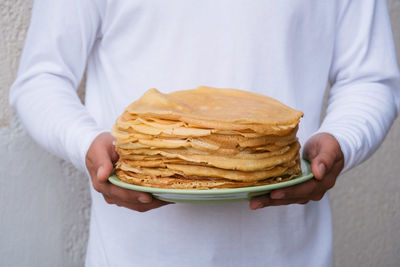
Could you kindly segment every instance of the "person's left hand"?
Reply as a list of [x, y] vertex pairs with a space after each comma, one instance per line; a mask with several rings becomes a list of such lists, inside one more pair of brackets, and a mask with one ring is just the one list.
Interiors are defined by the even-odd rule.
[[303, 155], [305, 159], [309, 160], [314, 178], [304, 183], [289, 187], [272, 191], [271, 193], [263, 196], [253, 198], [250, 202], [250, 208], [253, 210], [269, 206], [275, 206], [293, 204], [307, 204], [310, 200], [319, 201], [329, 189], [333, 187], [339, 174], [343, 168], [344, 162], [343, 154], [339, 144], [333, 136], [327, 133], [319, 133], [309, 139], [305, 146]]

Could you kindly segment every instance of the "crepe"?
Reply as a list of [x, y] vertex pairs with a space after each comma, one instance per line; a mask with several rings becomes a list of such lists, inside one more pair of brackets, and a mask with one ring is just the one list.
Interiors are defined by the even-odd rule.
[[238, 182], [227, 179], [211, 178], [185, 177], [177, 175], [170, 177], [154, 177], [154, 176], [138, 174], [121, 170], [120, 169], [116, 171], [117, 176], [123, 181], [129, 183], [144, 186], [161, 188], [180, 189], [194, 189], [201, 190], [210, 189], [233, 188], [238, 188], [243, 187], [264, 185], [273, 184], [290, 180], [294, 177], [298, 176], [299, 172], [298, 169], [293, 168], [293, 174], [289, 174], [282, 176], [274, 177], [267, 179], [260, 180], [255, 182]]
[[230, 188], [275, 183], [290, 179], [301, 173], [299, 152], [300, 146], [296, 136], [300, 119], [304, 113], [293, 109], [269, 97], [235, 89], [220, 89], [202, 86], [195, 89], [164, 94], [155, 89], [148, 90], [141, 98], [129, 105], [115, 123], [111, 132], [116, 139], [115, 146], [120, 158], [116, 165], [116, 174], [123, 181], [139, 185], [157, 187], [188, 189]]

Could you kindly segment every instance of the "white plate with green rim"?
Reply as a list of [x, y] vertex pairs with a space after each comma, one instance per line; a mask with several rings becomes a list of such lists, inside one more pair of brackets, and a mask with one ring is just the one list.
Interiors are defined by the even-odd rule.
[[311, 171], [310, 164], [306, 161], [302, 159], [301, 161], [302, 175], [292, 179], [292, 180], [274, 184], [249, 187], [222, 189], [211, 189], [201, 190], [171, 189], [147, 187], [126, 183], [120, 180], [116, 175], [112, 175], [108, 180], [112, 183], [126, 189], [151, 193], [155, 198], [169, 202], [190, 203], [225, 203], [250, 200], [253, 197], [262, 195], [268, 193], [273, 190], [291, 186], [305, 182], [313, 178], [313, 175]]

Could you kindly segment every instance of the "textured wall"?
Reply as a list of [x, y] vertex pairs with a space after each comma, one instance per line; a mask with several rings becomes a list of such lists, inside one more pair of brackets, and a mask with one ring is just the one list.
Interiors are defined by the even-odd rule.
[[0, 267], [16, 266], [20, 267], [43, 266], [83, 266], [86, 247], [90, 206], [90, 199], [88, 189], [88, 179], [69, 164], [50, 155], [32, 141], [8, 106], [8, 90], [15, 77], [19, 58], [23, 46], [23, 42], [29, 22], [32, 0], [0, 0]]
[[[32, 0], [0, 0], [0, 226], [0, 266], [83, 266], [87, 236], [90, 201], [88, 194], [88, 180], [69, 164], [55, 158], [36, 145], [27, 135], [17, 118], [13, 115], [7, 103], [8, 89], [16, 74], [16, 69], [29, 19]], [[335, 267], [360, 266], [366, 267], [385, 266], [399, 266], [400, 258], [400, 185], [400, 166], [398, 158], [400, 157], [400, 119], [398, 119], [389, 134], [387, 139], [375, 155], [363, 164], [340, 178], [330, 195], [333, 205], [335, 249]], [[398, 51], [400, 55], [400, 0], [390, 0], [389, 4]]]

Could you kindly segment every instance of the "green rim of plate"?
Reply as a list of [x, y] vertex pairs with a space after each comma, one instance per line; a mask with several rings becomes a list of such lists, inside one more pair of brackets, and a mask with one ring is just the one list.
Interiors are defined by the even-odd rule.
[[208, 195], [210, 194], [217, 195], [221, 194], [248, 193], [271, 190], [292, 186], [309, 180], [314, 177], [311, 171], [311, 168], [309, 162], [303, 159], [301, 161], [302, 175], [287, 181], [274, 184], [257, 186], [237, 188], [219, 189], [181, 189], [174, 189], [158, 188], [148, 187], [130, 184], [122, 181], [114, 174], [108, 178], [111, 183], [120, 187], [132, 190], [144, 192], [153, 193], [191, 195]]

